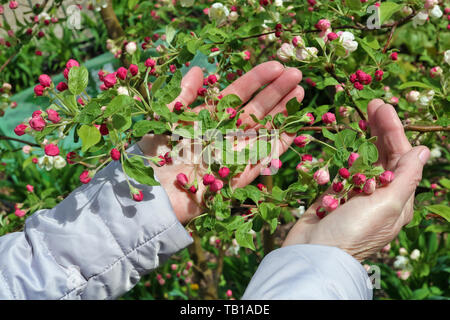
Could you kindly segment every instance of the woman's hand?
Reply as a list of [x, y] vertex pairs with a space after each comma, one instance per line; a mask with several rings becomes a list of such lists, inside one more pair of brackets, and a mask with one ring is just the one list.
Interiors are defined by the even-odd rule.
[[[221, 92], [225, 96], [229, 94], [236, 94], [245, 103], [244, 112], [240, 117], [243, 125], [247, 125], [246, 129], [254, 128], [256, 124], [251, 120], [250, 113], [262, 120], [268, 114], [274, 115], [285, 110], [286, 103], [295, 96], [300, 103], [305, 95], [302, 87], [298, 85], [302, 78], [301, 72], [294, 68], [284, 68], [279, 62], [267, 62], [257, 66], [235, 81]], [[180, 222], [185, 224], [202, 212], [201, 203], [205, 187], [202, 182], [202, 177], [205, 172], [199, 169], [198, 165], [183, 163], [177, 164], [165, 165], [161, 167], [154, 166], [156, 176], [168, 194], [175, 213]], [[197, 90], [203, 86], [203, 75], [201, 69], [194, 66], [184, 77], [181, 84], [182, 90], [178, 98], [168, 106], [171, 111], [177, 101], [182, 102], [184, 106], [189, 105], [197, 99]], [[168, 144], [169, 137], [165, 136], [145, 135], [138, 144], [146, 156], [157, 156], [157, 148]], [[232, 187], [242, 187], [250, 183], [260, 174], [261, 164], [253, 165], [249, 164], [243, 172], [231, 180]], [[197, 193], [193, 194], [179, 187], [176, 182], [176, 175], [184, 172], [191, 184], [197, 177], [198, 185]], [[296, 136], [281, 133], [278, 153], [283, 154]], [[206, 106], [202, 105], [192, 110], [197, 113]], [[252, 100], [251, 98], [262, 86], [266, 86]]]
[[369, 122], [372, 135], [378, 137], [376, 144], [379, 152], [379, 163], [386, 169], [394, 172], [395, 178], [388, 186], [376, 189], [374, 193], [369, 196], [361, 194], [355, 196], [321, 220], [315, 214], [316, 209], [320, 204], [322, 198], [328, 191], [319, 198], [305, 213], [291, 230], [282, 246], [298, 244], [318, 244], [339, 247], [357, 259], [361, 261], [378, 251], [397, 236], [402, 227], [410, 222], [413, 216], [413, 205], [415, 189], [421, 180], [423, 167], [429, 157], [429, 150], [423, 146], [412, 148], [406, 137], [400, 120], [394, 108], [378, 98], [369, 103], [368, 108]]

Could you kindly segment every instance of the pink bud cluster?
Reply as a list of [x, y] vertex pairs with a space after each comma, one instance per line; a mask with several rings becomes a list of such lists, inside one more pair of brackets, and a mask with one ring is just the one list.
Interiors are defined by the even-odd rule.
[[[394, 180], [394, 173], [387, 170], [385, 171], [377, 177], [372, 177], [368, 178], [365, 174], [358, 172], [352, 175], [347, 168], [340, 168], [332, 184], [332, 189], [334, 194], [328, 194], [323, 197], [320, 205], [316, 210], [316, 214], [321, 220], [328, 213], [332, 212], [334, 210], [341, 204], [346, 203], [348, 191], [351, 191], [356, 194], [361, 193], [368, 195], [372, 194], [376, 190], [377, 186], [382, 187], [387, 185]], [[320, 185], [326, 185], [330, 180], [329, 173], [327, 167], [319, 169], [315, 172], [313, 178]], [[348, 160], [349, 168], [359, 158], [359, 154], [355, 153], [351, 153]]]
[[[368, 85], [372, 82], [372, 78], [373, 77], [361, 70], [357, 70], [356, 73], [351, 74], [349, 78], [350, 82], [352, 82], [354, 86], [357, 90], [362, 90], [364, 89], [364, 85]], [[383, 73], [383, 71], [379, 70], [377, 70], [376, 75], [376, 80], [381, 81]]]

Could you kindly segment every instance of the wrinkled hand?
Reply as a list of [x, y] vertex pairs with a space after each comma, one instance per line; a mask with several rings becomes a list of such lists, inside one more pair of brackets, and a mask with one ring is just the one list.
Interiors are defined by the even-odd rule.
[[368, 109], [369, 122], [372, 135], [378, 137], [376, 144], [379, 152], [379, 159], [378, 164], [395, 173], [395, 178], [388, 186], [376, 189], [374, 193], [369, 196], [361, 194], [353, 197], [321, 220], [315, 214], [316, 209], [320, 204], [322, 198], [328, 191], [319, 198], [305, 213], [288, 234], [283, 246], [298, 244], [318, 244], [339, 247], [357, 259], [361, 261], [378, 251], [395, 238], [403, 226], [409, 223], [413, 217], [413, 210], [414, 192], [421, 179], [423, 167], [429, 157], [429, 150], [422, 146], [412, 148], [405, 135], [401, 122], [392, 106], [379, 99], [369, 102]]
[[[267, 62], [257, 66], [235, 81], [221, 92], [225, 96], [229, 94], [236, 94], [246, 104], [240, 117], [247, 130], [257, 126], [250, 117], [252, 113], [261, 120], [268, 114], [273, 116], [280, 112], [285, 112], [286, 103], [295, 96], [300, 103], [304, 96], [304, 89], [298, 85], [302, 78], [301, 72], [294, 68], [284, 68], [279, 62]], [[181, 223], [185, 224], [202, 212], [201, 206], [203, 193], [206, 189], [202, 182], [202, 177], [205, 172], [201, 172], [194, 164], [169, 164], [161, 167], [154, 167], [156, 176], [167, 193], [177, 217]], [[203, 75], [201, 69], [194, 66], [184, 77], [181, 84], [182, 90], [180, 96], [167, 106], [172, 110], [176, 101], [182, 102], [184, 106], [189, 105], [197, 99], [197, 90], [203, 86]], [[145, 135], [138, 144], [146, 156], [158, 156], [157, 148], [168, 144], [169, 138], [165, 136]], [[262, 164], [252, 165], [248, 164], [244, 171], [231, 180], [232, 187], [242, 187], [250, 183], [260, 174]], [[176, 182], [177, 173], [185, 173], [191, 184], [197, 177], [198, 185], [198, 191], [194, 194], [187, 192], [178, 186]], [[295, 136], [282, 133], [280, 139], [278, 153], [281, 154], [287, 150]], [[206, 106], [202, 105], [192, 110], [197, 113]], [[266, 86], [252, 100], [251, 98], [262, 86]]]

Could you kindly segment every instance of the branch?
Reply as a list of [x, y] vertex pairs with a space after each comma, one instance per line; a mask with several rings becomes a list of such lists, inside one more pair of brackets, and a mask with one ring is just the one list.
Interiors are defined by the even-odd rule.
[[9, 140], [18, 142], [26, 144], [31, 146], [40, 147], [40, 145], [20, 139], [6, 136], [2, 135], [0, 135], [0, 140]]

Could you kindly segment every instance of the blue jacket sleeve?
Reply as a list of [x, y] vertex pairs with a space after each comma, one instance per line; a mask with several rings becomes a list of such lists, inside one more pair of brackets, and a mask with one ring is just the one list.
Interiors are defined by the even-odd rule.
[[[115, 161], [99, 172], [89, 184], [79, 187], [53, 209], [38, 211], [26, 220], [24, 231], [9, 234], [0, 238], [0, 299], [115, 299], [131, 289], [141, 277], [156, 268], [173, 254], [191, 243], [191, 238], [175, 216], [168, 197], [163, 188], [159, 186], [151, 187], [139, 184], [132, 180], [133, 185], [144, 192], [144, 201], [136, 202], [130, 198], [129, 189], [119, 162]], [[128, 150], [133, 153], [141, 153], [138, 146], [134, 145]]]
[[329, 299], [333, 300], [338, 299], [367, 300], [372, 299], [372, 285], [366, 271], [358, 261], [342, 250], [336, 247], [317, 245], [293, 245], [274, 250], [265, 257], [253, 277], [242, 299], [258, 300], [275, 299], [301, 299], [316, 300]]

